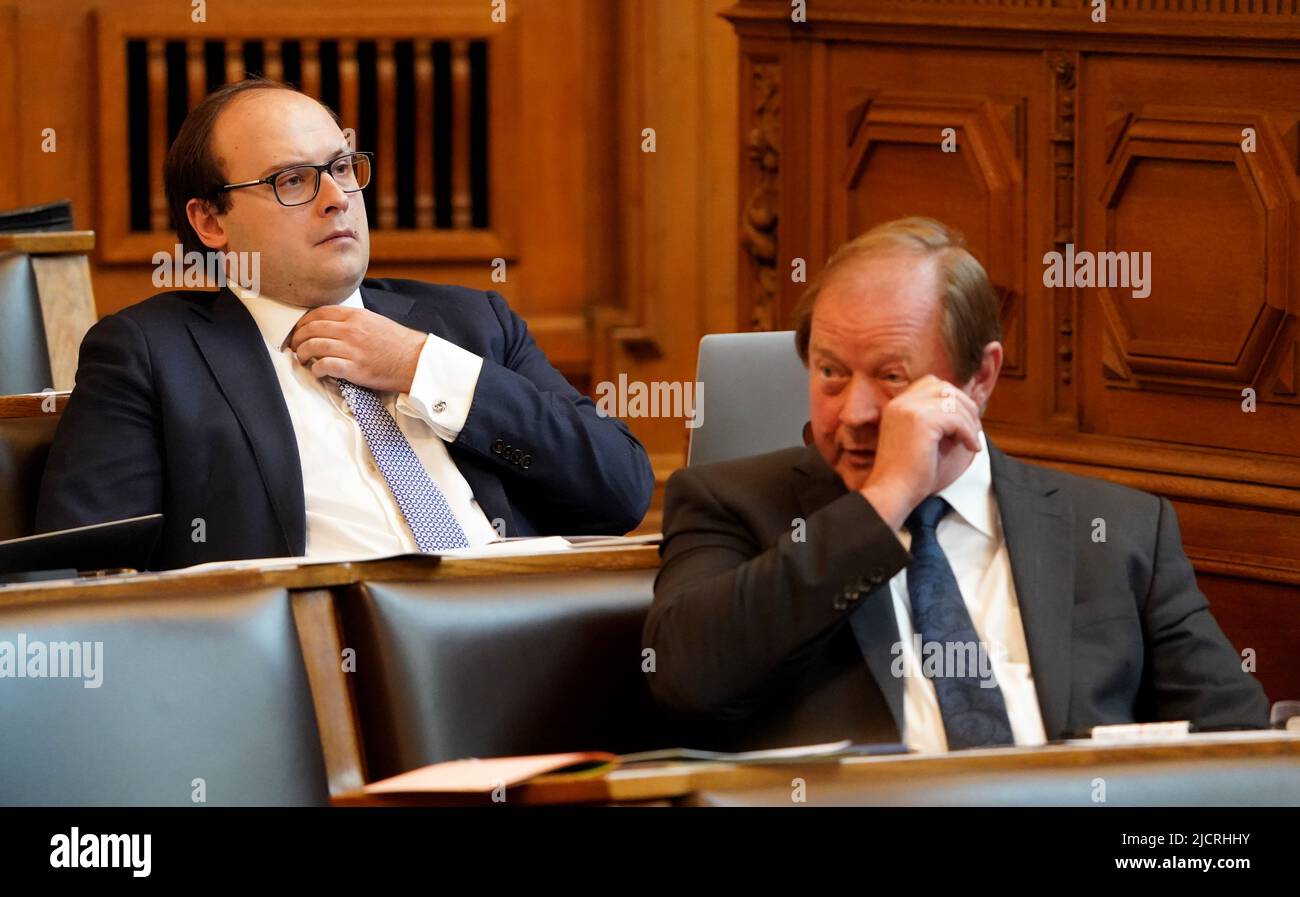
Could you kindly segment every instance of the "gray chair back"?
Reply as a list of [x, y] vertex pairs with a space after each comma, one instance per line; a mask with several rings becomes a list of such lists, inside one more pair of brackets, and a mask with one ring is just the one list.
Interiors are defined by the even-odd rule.
[[796, 352], [793, 331], [705, 335], [700, 342], [696, 380], [702, 384], [702, 424], [690, 431], [688, 466], [732, 459], [803, 445], [803, 427], [809, 419], [808, 374]]
[[36, 281], [30, 257], [24, 253], [0, 252], [0, 395], [33, 393], [54, 386], [45, 329]]
[[[0, 805], [117, 806], [326, 805], [329, 795], [315, 713], [287, 592], [280, 587], [169, 598], [91, 599], [0, 607], [0, 652], [26, 656], [26, 676], [18, 677], [16, 668], [0, 679]], [[43, 675], [33, 676], [35, 657], [44, 653]], [[63, 677], [53, 678], [55, 656]]]

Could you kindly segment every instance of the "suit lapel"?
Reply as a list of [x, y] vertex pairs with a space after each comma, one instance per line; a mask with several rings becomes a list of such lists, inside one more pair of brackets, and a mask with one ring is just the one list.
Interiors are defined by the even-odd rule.
[[[901, 739], [905, 722], [903, 681], [891, 672], [893, 649], [899, 638], [890, 589], [887, 581], [863, 597], [859, 605], [850, 615], [851, 628], [869, 670], [884, 696]], [[805, 518], [848, 492], [839, 476], [827, 465], [815, 446], [808, 446], [794, 467], [799, 476], [796, 486], [797, 501]]]
[[[377, 313], [405, 326], [410, 326], [414, 329], [423, 329], [429, 332], [436, 332], [412, 323], [411, 319], [414, 306], [413, 298], [389, 291], [363, 285], [360, 289], [363, 305], [369, 310]], [[441, 319], [436, 322], [441, 326]]]
[[989, 442], [993, 489], [996, 495], [1011, 564], [1016, 594], [1030, 657], [1031, 667], [1047, 739], [1060, 738], [1068, 721], [1072, 619], [1074, 584], [1073, 517], [1069, 501], [1056, 487], [1045, 483], [1033, 468], [1008, 457]]
[[275, 373], [257, 325], [239, 300], [226, 289], [222, 289], [208, 306], [195, 306], [202, 319], [189, 323], [188, 328], [199, 350], [245, 433], [282, 531], [289, 554], [300, 555], [305, 552], [305, 503], [300, 461], [293, 426]]

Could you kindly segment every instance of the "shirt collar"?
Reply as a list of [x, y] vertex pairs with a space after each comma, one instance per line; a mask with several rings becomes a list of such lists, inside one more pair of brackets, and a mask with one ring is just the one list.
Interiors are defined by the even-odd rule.
[[969, 524], [990, 538], [997, 538], [997, 512], [991, 479], [991, 469], [988, 444], [982, 429], [978, 434], [981, 451], [976, 453], [968, 466], [958, 478], [938, 493]]
[[[245, 289], [231, 282], [228, 287], [245, 306], [253, 318], [266, 343], [275, 351], [280, 350], [299, 319], [311, 309], [277, 300]], [[344, 307], [360, 308], [364, 307], [358, 287], [353, 293], [337, 305]]]

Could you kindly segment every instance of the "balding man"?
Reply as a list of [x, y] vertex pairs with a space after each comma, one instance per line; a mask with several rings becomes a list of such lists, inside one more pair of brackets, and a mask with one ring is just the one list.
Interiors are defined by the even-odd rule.
[[166, 521], [152, 566], [167, 569], [206, 561], [279, 556], [339, 557], [436, 551], [483, 544], [500, 536], [625, 532], [637, 525], [649, 503], [654, 479], [644, 449], [620, 421], [603, 416], [550, 365], [521, 320], [496, 293], [404, 280], [366, 279], [370, 242], [362, 191], [371, 180], [371, 156], [353, 150], [332, 113], [317, 101], [283, 84], [253, 78], [217, 89], [189, 113], [166, 160], [165, 183], [177, 233], [188, 251], [256, 254], [259, 263], [236, 266], [241, 273], [257, 272], [259, 283], [157, 295], [98, 322], [83, 341], [75, 389], [62, 418], [44, 477], [36, 525], [46, 531], [162, 511]]
[[[1182, 549], [1177, 518], [1168, 500], [1113, 484], [1019, 463], [997, 450], [984, 435], [980, 418], [994, 390], [1003, 359], [996, 296], [982, 267], [945, 226], [924, 218], [883, 224], [841, 248], [807, 292], [796, 314], [797, 349], [809, 369], [812, 445], [679, 471], [667, 483], [661, 567], [644, 641], [656, 653], [650, 687], [664, 707], [698, 718], [712, 747], [752, 748], [833, 741], [898, 742], [928, 751], [1054, 741], [1102, 724], [1185, 719], [1204, 729], [1266, 726], [1267, 699], [1217, 625]], [[1093, 540], [1097, 519], [1106, 521], [1106, 540]]]

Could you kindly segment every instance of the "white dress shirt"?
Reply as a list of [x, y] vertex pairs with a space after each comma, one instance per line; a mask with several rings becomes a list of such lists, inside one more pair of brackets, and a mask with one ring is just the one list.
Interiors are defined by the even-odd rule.
[[[310, 310], [249, 292], [231, 284], [231, 288], [249, 310], [266, 344], [293, 426], [301, 462], [306, 514], [306, 557], [335, 558], [419, 552], [418, 545], [333, 377], [318, 380], [284, 343], [297, 321]], [[482, 365], [481, 357], [430, 333], [423, 347], [409, 393], [378, 392], [379, 397], [413, 448], [425, 471], [445, 496], [471, 547], [496, 540], [498, 534], [478, 505], [469, 486], [445, 446], [456, 439], [468, 415]], [[363, 309], [359, 289], [338, 305]]]
[[[1003, 694], [1014, 740], [1017, 745], [1042, 745], [1046, 740], [997, 501], [992, 486], [988, 446], [982, 430], [978, 436], [982, 447], [966, 470], [949, 486], [937, 493], [953, 507], [936, 528], [936, 536], [951, 566], [973, 625], [988, 653], [992, 669]], [[904, 741], [917, 752], [946, 752], [947, 740], [933, 683], [923, 675], [915, 649], [905, 568], [894, 576], [889, 583], [902, 648], [905, 724]], [[911, 534], [904, 528], [897, 533], [904, 546], [910, 550]]]

